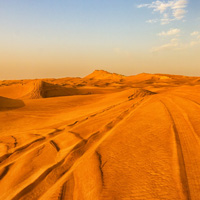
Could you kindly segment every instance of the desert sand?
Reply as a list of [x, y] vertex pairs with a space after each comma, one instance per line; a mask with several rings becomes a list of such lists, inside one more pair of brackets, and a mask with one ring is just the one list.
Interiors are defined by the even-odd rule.
[[83, 78], [41, 79], [37, 80], [10, 80], [0, 81], [0, 200], [7, 200], [102, 200], [200, 200], [200, 78], [165, 74], [141, 74], [133, 76], [125, 76], [100, 70], [96, 70], [91, 74]]

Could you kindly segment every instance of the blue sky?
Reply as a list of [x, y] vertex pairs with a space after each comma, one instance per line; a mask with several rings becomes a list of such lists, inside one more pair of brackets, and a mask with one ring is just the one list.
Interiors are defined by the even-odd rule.
[[145, 72], [150, 73], [164, 73], [194, 75], [200, 75], [200, 60], [198, 54], [200, 51], [200, 1], [194, 0], [160, 0], [155, 1], [149, 0], [83, 0], [17, 0], [0, 0], [0, 53], [1, 57], [0, 62], [0, 79], [10, 79], [33, 78], [52, 77], [83, 76], [96, 69], [104, 69], [113, 72], [129, 75]]

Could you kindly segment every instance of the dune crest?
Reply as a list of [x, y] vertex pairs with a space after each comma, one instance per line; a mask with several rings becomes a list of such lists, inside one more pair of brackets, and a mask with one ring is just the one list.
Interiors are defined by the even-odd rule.
[[114, 73], [112, 73], [102, 70], [95, 70], [94, 72], [90, 74], [83, 78], [88, 79], [97, 79], [101, 80], [102, 79], [107, 79], [116, 80], [123, 79], [125, 76]]
[[45, 97], [45, 82], [41, 80], [38, 80], [34, 81], [30, 83], [26, 86], [28, 90], [29, 89], [30, 91], [28, 93], [21, 97], [23, 100], [24, 98], [27, 99], [25, 98], [30, 99], [37, 99]]

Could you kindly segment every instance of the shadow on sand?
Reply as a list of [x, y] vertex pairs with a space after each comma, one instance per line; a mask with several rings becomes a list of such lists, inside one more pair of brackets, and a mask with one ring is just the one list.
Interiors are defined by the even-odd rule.
[[25, 106], [24, 102], [21, 100], [17, 99], [13, 99], [0, 96], [0, 108], [1, 112], [3, 110], [8, 110], [20, 108]]

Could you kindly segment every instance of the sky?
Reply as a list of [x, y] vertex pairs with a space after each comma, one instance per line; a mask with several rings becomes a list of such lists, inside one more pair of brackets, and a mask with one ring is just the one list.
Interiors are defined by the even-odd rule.
[[90, 73], [96, 69], [100, 69], [125, 75], [133, 75], [145, 72], [146, 73], [181, 74], [181, 75], [200, 76], [200, 0], [16, 0], [0, 0], [0, 80], [11, 79], [48, 78], [71, 77], [83, 77]]

